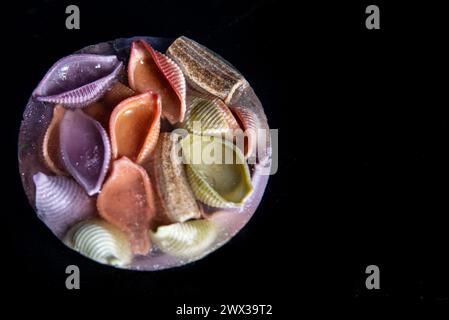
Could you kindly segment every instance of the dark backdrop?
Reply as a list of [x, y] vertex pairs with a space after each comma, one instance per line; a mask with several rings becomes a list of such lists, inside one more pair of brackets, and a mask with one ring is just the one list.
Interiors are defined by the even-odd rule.
[[[124, 297], [147, 302], [146, 307], [160, 309], [163, 314], [172, 314], [174, 307], [183, 303], [241, 303], [274, 304], [276, 313], [300, 311], [311, 302], [322, 304], [337, 302], [362, 304], [375, 302], [448, 303], [447, 224], [444, 218], [447, 214], [447, 117], [443, 112], [447, 99], [443, 86], [447, 35], [443, 31], [442, 9], [427, 2], [413, 4], [405, 1], [395, 4], [373, 1], [381, 8], [381, 30], [369, 31], [364, 28], [366, 2], [300, 2], [296, 7], [282, 1], [172, 1], [70, 2], [48, 0], [18, 3], [3, 11], [5, 18], [3, 50], [8, 93], [2, 92], [9, 102], [1, 107], [4, 112], [2, 128], [8, 149], [3, 156], [6, 180], [3, 187], [6, 243], [4, 256], [6, 271], [2, 276], [8, 292], [18, 299], [83, 298]], [[186, 35], [209, 47], [230, 61], [247, 77], [264, 105], [271, 127], [279, 129], [279, 172], [271, 178], [262, 203], [251, 221], [232, 241], [206, 258], [188, 266], [154, 273], [127, 272], [101, 266], [66, 249], [35, 216], [22, 190], [17, 167], [17, 138], [21, 115], [29, 95], [50, 66], [58, 59], [85, 46], [107, 40], [136, 35], [176, 37]], [[371, 264], [379, 265], [381, 273], [381, 290], [368, 292], [365, 287], [365, 267]], [[81, 268], [81, 291], [65, 290], [65, 266], [75, 264]], [[81, 30], [65, 30], [65, 6], [78, 3], [81, 11]]]

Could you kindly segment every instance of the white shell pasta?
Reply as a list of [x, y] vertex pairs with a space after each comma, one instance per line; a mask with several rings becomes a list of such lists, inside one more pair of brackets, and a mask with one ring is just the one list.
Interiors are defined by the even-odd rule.
[[132, 255], [131, 254], [130, 246], [125, 235], [119, 230], [112, 225], [104, 221], [97, 219], [84, 221], [74, 226], [68, 233], [65, 238], [64, 242], [75, 250], [88, 257], [98, 262], [105, 264], [122, 267], [127, 265], [130, 263]]

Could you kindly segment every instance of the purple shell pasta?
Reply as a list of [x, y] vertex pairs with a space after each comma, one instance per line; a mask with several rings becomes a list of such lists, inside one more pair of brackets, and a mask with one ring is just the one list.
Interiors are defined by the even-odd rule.
[[67, 177], [61, 176], [48, 176], [39, 172], [32, 177], [36, 188], [36, 206], [39, 218], [44, 221], [49, 228], [58, 236], [62, 236], [72, 225], [80, 221], [88, 218], [94, 215], [96, 211], [95, 207], [95, 203], [75, 181]]
[[116, 80], [124, 64], [118, 60], [116, 56], [106, 56], [87, 54], [74, 54], [62, 59], [55, 63], [47, 73], [32, 94], [38, 101], [61, 104], [67, 107], [76, 108], [84, 107], [100, 98], [103, 94]]
[[85, 190], [89, 195], [93, 195], [99, 192], [103, 181], [107, 172], [111, 155], [110, 143], [106, 132], [100, 124], [80, 110], [67, 110], [61, 123], [60, 128], [60, 147], [62, 159], [65, 168], [72, 176]]

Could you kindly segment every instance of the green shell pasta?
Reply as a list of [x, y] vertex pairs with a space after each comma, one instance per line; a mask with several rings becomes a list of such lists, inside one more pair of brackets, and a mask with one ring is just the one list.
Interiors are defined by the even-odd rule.
[[150, 232], [150, 236], [154, 244], [162, 251], [174, 256], [191, 258], [191, 257], [200, 255], [206, 251], [216, 239], [217, 235], [217, 229], [213, 222], [203, 219], [199, 220], [192, 220], [182, 223], [177, 223], [159, 227], [156, 232]]
[[183, 139], [181, 143], [186, 167], [186, 172], [188, 179], [197, 199], [206, 204], [213, 207], [228, 208], [241, 207], [253, 190], [249, 169], [241, 150], [227, 140], [215, 137], [190, 135]]

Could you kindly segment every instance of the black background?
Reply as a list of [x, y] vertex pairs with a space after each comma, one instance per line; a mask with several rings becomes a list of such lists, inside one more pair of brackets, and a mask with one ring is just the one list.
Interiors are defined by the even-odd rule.
[[[300, 312], [309, 302], [364, 304], [381, 303], [448, 304], [447, 223], [448, 160], [447, 151], [447, 73], [443, 9], [428, 2], [415, 3], [400, 1], [395, 3], [354, 1], [300, 3], [296, 6], [282, 1], [236, 1], [178, 2], [170, 1], [73, 2], [49, 1], [19, 2], [4, 11], [4, 78], [8, 80], [8, 103], [3, 105], [2, 130], [8, 150], [3, 156], [6, 180], [3, 190], [6, 243], [4, 258], [7, 271], [2, 274], [4, 287], [12, 298], [31, 300], [63, 297], [68, 299], [129, 298], [166, 316], [174, 314], [175, 307], [184, 303], [207, 304], [237, 303], [274, 304], [274, 313]], [[58, 59], [85, 46], [103, 41], [137, 35], [172, 37], [186, 35], [209, 47], [234, 64], [250, 82], [264, 105], [271, 128], [279, 128], [279, 172], [271, 178], [263, 200], [253, 219], [232, 241], [203, 260], [181, 268], [151, 273], [122, 271], [98, 265], [66, 249], [35, 216], [22, 190], [17, 165], [17, 137], [22, 113], [29, 95], [50, 66]], [[365, 25], [365, 7], [370, 4], [379, 5], [381, 14], [381, 30], [366, 30]], [[365, 267], [371, 264], [379, 265], [381, 273], [381, 289], [370, 291], [365, 288]], [[65, 266], [77, 264], [81, 271], [81, 290], [65, 290]], [[65, 9], [68, 4], [78, 4], [81, 12], [81, 30], [67, 30]]]

